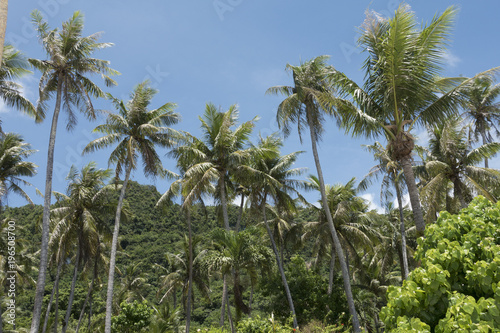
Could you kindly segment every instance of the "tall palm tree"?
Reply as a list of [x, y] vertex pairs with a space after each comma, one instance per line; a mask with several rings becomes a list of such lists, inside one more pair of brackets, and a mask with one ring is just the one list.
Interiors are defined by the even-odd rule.
[[[467, 98], [464, 104], [465, 112], [461, 115], [473, 123], [474, 132], [477, 140], [479, 135], [481, 136], [483, 145], [494, 141], [490, 132], [493, 128], [498, 137], [500, 133], [496, 125], [500, 123], [500, 102], [496, 100], [500, 95], [500, 84], [493, 85], [493, 82], [487, 78], [476, 78], [467, 93]], [[485, 162], [485, 168], [488, 168], [488, 160], [486, 157]]]
[[332, 99], [333, 90], [329, 75], [335, 70], [326, 64], [328, 57], [320, 56], [297, 66], [287, 65], [287, 70], [293, 74], [293, 86], [278, 86], [269, 88], [267, 93], [286, 95], [286, 99], [280, 103], [277, 113], [278, 124], [286, 136], [290, 133], [292, 123], [296, 123], [299, 135], [302, 140], [302, 132], [306, 126], [309, 127], [312, 149], [318, 175], [322, 200], [322, 204], [327, 216], [328, 224], [336, 251], [340, 261], [347, 301], [350, 313], [352, 317], [353, 328], [355, 332], [360, 332], [360, 326], [352, 294], [348, 271], [343, 252], [328, 206], [323, 175], [317, 149], [317, 145], [321, 137], [325, 115], [330, 114], [331, 109], [323, 106]]
[[402, 198], [402, 191], [405, 184], [401, 170], [400, 164], [392, 159], [389, 151], [378, 142], [376, 142], [372, 145], [365, 145], [366, 149], [373, 154], [375, 159], [379, 163], [373, 167], [360, 183], [358, 188], [365, 190], [375, 177], [375, 179], [382, 175], [381, 198], [381, 202], [386, 203], [393, 199], [393, 194], [389, 187], [394, 187], [398, 204], [400, 223], [400, 229], [402, 249], [403, 265], [402, 269], [403, 273], [403, 279], [407, 279], [409, 272], [406, 245], [406, 233], [404, 219], [404, 210]]
[[117, 144], [115, 148], [111, 153], [109, 159], [109, 164], [116, 164], [116, 180], [124, 170], [125, 176], [122, 186], [116, 210], [115, 222], [111, 249], [106, 308], [105, 333], [110, 333], [113, 298], [114, 277], [120, 220], [124, 197], [131, 172], [137, 167], [139, 155], [142, 159], [145, 175], [153, 177], [170, 174], [163, 167], [160, 159], [155, 149], [155, 145], [167, 148], [172, 147], [175, 142], [173, 137], [177, 136], [177, 132], [167, 126], [175, 125], [180, 120], [180, 116], [172, 110], [177, 106], [173, 103], [167, 103], [152, 111], [147, 109], [157, 90], [150, 87], [148, 81], [144, 81], [135, 87], [127, 104], [109, 94], [108, 97], [118, 111], [118, 114], [106, 111], [107, 115], [106, 123], [96, 127], [93, 131], [104, 134], [102, 138], [95, 139], [86, 146], [83, 153], [87, 153]]
[[49, 221], [52, 186], [54, 151], [58, 119], [61, 108], [67, 112], [68, 116], [67, 128], [72, 129], [76, 123], [76, 117], [73, 110], [74, 107], [85, 114], [89, 119], [96, 119], [91, 97], [104, 97], [102, 90], [88, 78], [88, 75], [99, 74], [104, 80], [106, 85], [110, 86], [116, 83], [108, 76], [118, 73], [108, 67], [110, 62], [93, 58], [94, 52], [112, 45], [108, 43], [98, 43], [99, 34], [94, 34], [86, 37], [82, 37], [83, 27], [83, 17], [80, 12], [76, 11], [69, 20], [63, 23], [61, 31], [56, 29], [51, 30], [39, 11], [35, 11], [31, 14], [41, 43], [48, 56], [48, 60], [29, 59], [30, 63], [42, 73], [39, 86], [39, 99], [37, 105], [37, 116], [44, 120], [47, 107], [47, 101], [55, 95], [56, 100], [49, 139], [42, 228], [42, 237], [40, 257], [40, 266], [35, 297], [31, 333], [37, 333], [40, 325], [40, 318], [47, 271], [49, 232]]
[[14, 81], [32, 72], [28, 70], [29, 62], [20, 52], [10, 45], [5, 45], [3, 49], [3, 57], [0, 63], [0, 96], [7, 105], [18, 109], [32, 117], [39, 123], [42, 119], [34, 106], [28, 99], [23, 96], [22, 91], [22, 86]]
[[[338, 99], [331, 104], [343, 115], [342, 124], [355, 135], [373, 136], [383, 133], [388, 139], [390, 151], [393, 159], [400, 162], [404, 173], [418, 234], [423, 235], [425, 225], [412, 166], [412, 154], [414, 147], [414, 138], [410, 133], [415, 126], [433, 125], [442, 122], [449, 116], [456, 113], [457, 106], [466, 98], [466, 91], [473, 80], [465, 78], [438, 78], [443, 69], [443, 53], [446, 48], [457, 11], [456, 7], [449, 7], [440, 15], [436, 15], [429, 24], [423, 26], [418, 22], [415, 14], [407, 4], [401, 4], [392, 17], [387, 19], [374, 12], [369, 12], [362, 28], [358, 44], [369, 53], [363, 67], [366, 73], [365, 86], [361, 87], [338, 71], [332, 74], [332, 79], [341, 95], [351, 96], [352, 100]], [[477, 75], [483, 77], [490, 77], [500, 69], [496, 68]]]
[[[245, 161], [250, 158], [252, 149], [247, 148], [250, 135], [253, 129], [255, 118], [237, 126], [239, 112], [236, 105], [232, 105], [225, 113], [221, 111], [214, 105], [209, 102], [206, 106], [203, 117], [200, 117], [203, 138], [199, 139], [187, 133], [185, 140], [188, 144], [183, 145], [177, 150], [178, 154], [188, 155], [191, 160], [188, 164], [183, 177], [188, 180], [187, 188], [189, 189], [184, 198], [184, 205], [190, 205], [201, 197], [203, 193], [213, 193], [216, 201], [221, 207], [224, 230], [230, 230], [227, 206], [228, 198], [228, 190], [234, 188], [231, 182], [231, 174], [235, 173]], [[226, 306], [227, 292], [227, 283], [225, 275], [224, 281], [222, 308]], [[221, 325], [223, 325], [225, 311], [221, 310]], [[215, 186], [215, 191], [211, 192], [210, 188]]]
[[105, 185], [111, 174], [111, 170], [97, 169], [95, 162], [90, 162], [79, 172], [73, 165], [67, 177], [69, 182], [67, 190], [67, 195], [60, 193], [56, 193], [58, 200], [58, 207], [50, 211], [57, 222], [53, 235], [55, 239], [66, 237], [70, 238], [76, 246], [75, 260], [72, 284], [71, 285], [68, 306], [62, 331], [63, 333], [67, 330], [73, 302], [76, 282], [81, 264], [84, 263], [94, 256], [99, 243], [99, 231], [106, 222], [106, 218], [110, 216], [115, 208], [107, 198], [107, 194], [115, 188], [111, 185]]
[[462, 126], [459, 119], [455, 117], [429, 131], [430, 137], [425, 168], [430, 177], [428, 183], [422, 188], [423, 192], [431, 196], [436, 196], [447, 190], [449, 183], [453, 188], [454, 197], [460, 204], [461, 208], [465, 208], [472, 197], [472, 191], [483, 195], [492, 201], [496, 202], [493, 192], [500, 184], [500, 170], [475, 166], [486, 158], [490, 158], [500, 151], [500, 142], [485, 143], [478, 148], [472, 149], [472, 141], [467, 132], [469, 128]]
[[0, 136], [0, 211], [5, 197], [11, 192], [18, 194], [31, 204], [34, 204], [27, 193], [22, 189], [21, 185], [30, 186], [32, 185], [21, 177], [31, 177], [35, 175], [37, 166], [33, 163], [24, 160], [35, 152], [35, 150], [30, 149], [30, 144], [26, 143], [19, 134], [12, 133], [6, 133]]
[[2, 62], [2, 57], [5, 40], [5, 37], [8, 12], [8, 0], [0, 0], [0, 65]]

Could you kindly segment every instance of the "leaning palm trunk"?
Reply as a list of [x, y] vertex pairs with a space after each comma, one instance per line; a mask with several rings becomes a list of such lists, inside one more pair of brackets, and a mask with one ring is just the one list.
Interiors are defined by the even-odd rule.
[[56, 277], [50, 299], [47, 307], [46, 314], [42, 331], [42, 333], [45, 333], [47, 328], [48, 322], [50, 315], [50, 311], [56, 289], [58, 289], [59, 279], [63, 261], [64, 260], [60, 259], [58, 265], [57, 270]]
[[74, 294], [78, 273], [80, 257], [81, 248], [80, 245], [80, 241], [78, 244], [74, 270], [73, 278], [68, 302], [68, 305], [65, 317], [65, 322], [61, 333], [65, 333], [68, 327], [74, 298]]
[[231, 333], [235, 333], [236, 332], [235, 329], [234, 324], [232, 319], [232, 315], [229, 302], [228, 295], [226, 292], [226, 301], [228, 316], [228, 320], [230, 325], [231, 331]]
[[[486, 133], [485, 124], [484, 121], [480, 122], [480, 132], [482, 139], [483, 145], [484, 145], [490, 142], [489, 141], [486, 136], [486, 135], [485, 131]], [[485, 158], [484, 162], [485, 164], [485, 168], [489, 168], [488, 159], [489, 158]]]
[[222, 327], [224, 326], [225, 314], [226, 309], [227, 289], [227, 274], [223, 274], [223, 288], [221, 304], [221, 310], [220, 327]]
[[297, 321], [292, 296], [287, 282], [283, 267], [278, 250], [275, 243], [273, 235], [268, 223], [266, 215], [266, 195], [264, 195], [262, 206], [262, 212], [265, 226], [268, 234], [271, 241], [273, 251], [275, 255], [280, 274], [285, 291], [286, 295], [293, 318], [294, 329], [298, 328]]
[[407, 256], [406, 239], [405, 232], [404, 215], [401, 193], [398, 182], [395, 183], [398, 204], [399, 208], [400, 220], [401, 244], [402, 248], [402, 254], [403, 276], [404, 281], [408, 278], [409, 272]]
[[467, 207], [467, 204], [464, 198], [464, 197], [461, 185], [457, 177], [453, 182], [454, 184], [454, 194], [456, 198], [458, 198], [459, 201], [462, 209]]
[[425, 229], [425, 225], [419, 199], [418, 189], [417, 189], [413, 171], [411, 163], [411, 155], [404, 155], [400, 160], [403, 169], [404, 175], [408, 189], [408, 192], [413, 213], [417, 233], [421, 236], [423, 235]]
[[354, 301], [351, 289], [351, 285], [349, 275], [348, 268], [346, 264], [342, 248], [335, 228], [330, 210], [328, 204], [325, 190], [325, 186], [317, 148], [317, 138], [314, 126], [311, 117], [311, 112], [307, 112], [313, 153], [318, 175], [318, 179], [320, 184], [320, 188], [323, 208], [325, 211], [334, 246], [338, 257], [343, 278], [344, 285], [349, 311], [352, 317], [353, 330], [357, 333], [361, 331], [360, 325], [357, 313], [355, 308]]
[[0, 65], [2, 62], [3, 52], [5, 40], [6, 26], [7, 22], [8, 10], [8, 0], [0, 0]]
[[62, 74], [58, 75], [56, 102], [51, 127], [49, 142], [47, 162], [46, 179], [44, 198], [44, 203], [42, 225], [40, 260], [39, 272], [37, 281], [32, 322], [30, 333], [38, 333], [39, 329], [43, 302], [43, 296], [45, 288], [45, 283], [47, 272], [49, 234], [50, 208], [52, 189], [53, 166], [54, 160], [54, 151], [57, 128], [58, 118], [60, 112], [62, 89]]
[[106, 333], [111, 333], [111, 322], [113, 299], [114, 275], [115, 271], [119, 229], [120, 225], [121, 212], [125, 195], [127, 185], [131, 172], [132, 168], [132, 164], [130, 162], [127, 167], [124, 182], [123, 182], [117, 206], [112, 242], [110, 260], [110, 265], [108, 279], [107, 297], [106, 304], [105, 332]]
[[189, 258], [188, 267], [189, 265], [188, 272], [188, 290], [187, 297], [186, 318], [186, 333], [189, 333], [191, 317], [192, 290], [193, 272], [193, 252], [192, 237], [191, 218], [190, 211], [188, 207], [186, 213], [188, 228], [188, 244]]

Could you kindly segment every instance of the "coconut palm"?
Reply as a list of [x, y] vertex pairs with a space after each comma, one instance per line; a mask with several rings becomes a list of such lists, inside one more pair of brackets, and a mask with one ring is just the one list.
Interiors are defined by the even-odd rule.
[[[472, 122], [476, 139], [481, 136], [483, 145], [492, 142], [493, 138], [490, 132], [494, 130], [498, 137], [500, 133], [496, 125], [500, 123], [500, 102], [496, 100], [500, 95], [500, 84], [493, 85], [492, 79], [484, 78], [476, 78], [467, 93], [467, 98], [464, 104], [465, 112], [461, 115]], [[485, 162], [485, 168], [488, 168], [488, 160], [486, 157]]]
[[[368, 207], [364, 199], [357, 196], [357, 190], [355, 187], [355, 178], [351, 178], [346, 184], [326, 185], [325, 190], [330, 211], [343, 248], [346, 250], [346, 262], [349, 266], [348, 257], [353, 258], [356, 265], [360, 264], [359, 252], [363, 251], [363, 253], [370, 252], [381, 236], [371, 224], [373, 219], [373, 213], [368, 212]], [[331, 293], [333, 286], [334, 268], [337, 257], [331, 238], [327, 236], [329, 232], [327, 220], [323, 209], [318, 209], [318, 220], [306, 223], [304, 227], [306, 231], [304, 238], [312, 237], [316, 238], [315, 245], [315, 251], [318, 256], [330, 253], [330, 271], [328, 293]], [[309, 187], [319, 191], [319, 182], [316, 176], [310, 176], [309, 181]]]
[[11, 133], [5, 133], [0, 136], [0, 211], [4, 200], [10, 191], [21, 196], [32, 205], [33, 203], [27, 193], [22, 189], [21, 185], [28, 186], [32, 185], [21, 177], [31, 177], [35, 175], [37, 166], [33, 163], [24, 160], [35, 152], [35, 150], [30, 149], [30, 144], [26, 143], [19, 134]]
[[277, 120], [280, 128], [286, 136], [290, 133], [292, 123], [296, 123], [300, 139], [305, 127], [309, 127], [312, 149], [318, 175], [322, 200], [322, 204], [327, 216], [328, 224], [341, 266], [345, 290], [354, 330], [356, 332], [360, 332], [359, 322], [353, 300], [347, 265], [346, 265], [342, 248], [328, 206], [323, 175], [317, 149], [317, 145], [324, 130], [323, 125], [326, 115], [331, 114], [331, 109], [323, 106], [333, 99], [333, 88], [330, 82], [330, 73], [334, 72], [334, 68], [326, 64], [328, 56], [320, 56], [297, 66], [287, 65], [287, 70], [293, 74], [293, 86], [276, 86], [268, 89], [267, 93], [286, 95], [286, 99], [280, 103], [277, 112]]
[[117, 144], [115, 148], [111, 153], [108, 162], [110, 164], [116, 164], [116, 180], [124, 170], [125, 176], [117, 205], [111, 250], [106, 307], [105, 333], [110, 333], [113, 298], [114, 277], [116, 262], [116, 255], [122, 207], [127, 186], [131, 173], [137, 166], [139, 155], [142, 159], [145, 175], [153, 177], [171, 174], [163, 168], [160, 158], [155, 150], [155, 145], [167, 148], [172, 147], [175, 142], [174, 138], [179, 133], [168, 127], [180, 121], [180, 116], [172, 110], [177, 106], [172, 103], [167, 103], [152, 111], [147, 109], [157, 90], [150, 87], [148, 81], [144, 81], [135, 87], [127, 104], [109, 94], [108, 97], [118, 111], [118, 114], [106, 111], [107, 116], [106, 123], [96, 127], [93, 131], [104, 134], [102, 138], [95, 139], [86, 146], [83, 153], [88, 153]]
[[209, 252], [206, 259], [210, 270], [214, 270], [221, 271], [223, 275], [228, 275], [232, 272], [234, 285], [233, 289], [236, 312], [236, 323], [240, 320], [242, 312], [246, 314], [250, 314], [250, 308], [244, 303], [242, 294], [241, 275], [245, 272], [249, 277], [253, 285], [257, 280], [258, 272], [264, 270], [270, 266], [271, 261], [271, 254], [268, 248], [259, 241], [259, 236], [250, 229], [246, 229], [237, 233], [234, 231], [227, 231], [223, 229], [217, 229], [212, 232], [212, 238], [215, 249]]
[[465, 208], [475, 192], [481, 194], [493, 201], [497, 202], [492, 191], [500, 186], [500, 170], [479, 167], [476, 165], [485, 159], [491, 157], [500, 151], [500, 143], [496, 142], [484, 144], [474, 149], [472, 147], [472, 138], [467, 134], [468, 128], [463, 126], [459, 119], [455, 117], [429, 131], [430, 136], [425, 167], [430, 179], [422, 189], [425, 195], [436, 196], [444, 190], [446, 191], [449, 185], [453, 186], [454, 197], [460, 204], [461, 208]]
[[267, 216], [268, 206], [268, 202], [274, 202], [275, 206], [274, 213], [276, 225], [282, 225], [281, 221], [285, 211], [290, 215], [297, 210], [296, 203], [293, 199], [292, 194], [301, 197], [296, 189], [305, 187], [305, 183], [295, 178], [304, 172], [304, 168], [292, 168], [292, 165], [296, 162], [298, 155], [303, 152], [296, 152], [281, 156], [279, 151], [282, 146], [282, 141], [276, 136], [272, 135], [265, 138], [260, 138], [257, 150], [269, 152], [266, 154], [256, 154], [249, 165], [241, 167], [251, 176], [250, 197], [253, 207], [259, 212], [271, 242], [272, 247], [278, 267], [289, 305], [293, 318], [294, 329], [297, 327], [297, 321], [293, 301], [284, 272], [283, 263], [275, 241], [275, 236], [271, 230]]
[[64, 243], [71, 242], [76, 245], [73, 278], [70, 291], [68, 306], [62, 331], [63, 333], [67, 331], [73, 301], [76, 282], [81, 264], [85, 262], [95, 255], [95, 251], [98, 247], [99, 231], [106, 222], [105, 219], [113, 212], [114, 206], [108, 201], [106, 195], [115, 188], [111, 185], [104, 186], [111, 174], [111, 170], [97, 169], [95, 162], [89, 162], [79, 173], [73, 165], [67, 177], [69, 182], [66, 195], [61, 193], [56, 193], [58, 200], [58, 207], [50, 211], [57, 223], [52, 236], [55, 239], [69, 238]]
[[[387, 137], [392, 158], [400, 163], [404, 173], [418, 234], [423, 235], [425, 225], [412, 166], [412, 154], [414, 146], [414, 138], [410, 133], [415, 126], [433, 125], [442, 122], [449, 116], [456, 113], [457, 106], [466, 98], [466, 93], [473, 80], [465, 78], [438, 78], [442, 71], [443, 57], [457, 11], [456, 7], [449, 7], [440, 15], [436, 15], [429, 24], [422, 26], [408, 5], [402, 3], [392, 17], [387, 19], [374, 12], [369, 12], [365, 21], [361, 28], [361, 34], [358, 44], [369, 53], [363, 65], [366, 79], [362, 88], [339, 71], [331, 75], [340, 95], [349, 95], [353, 100], [339, 99], [328, 105], [336, 107], [337, 111], [343, 115], [342, 124], [355, 135], [375, 136], [383, 133]], [[499, 70], [496, 68], [477, 75], [481, 77], [490, 77]]]
[[387, 203], [393, 199], [393, 194], [389, 187], [394, 187], [398, 204], [399, 211], [402, 254], [402, 263], [403, 279], [407, 279], [409, 272], [406, 245], [406, 239], [405, 235], [406, 231], [404, 220], [404, 209], [402, 201], [402, 191], [405, 184], [401, 170], [400, 164], [392, 159], [389, 151], [378, 142], [376, 142], [372, 145], [365, 145], [364, 147], [373, 154], [375, 159], [378, 163], [377, 165], [371, 168], [369, 172], [360, 183], [358, 188], [365, 190], [372, 181], [382, 175], [381, 198], [381, 203]]
[[31, 102], [22, 95], [22, 86], [14, 81], [32, 72], [27, 69], [29, 66], [29, 62], [20, 52], [10, 45], [5, 45], [3, 51], [3, 57], [0, 63], [0, 96], [6, 105], [17, 108], [32, 117], [34, 117], [37, 122], [40, 122], [42, 119]]
[[8, 0], [0, 0], [0, 65], [2, 62], [2, 56], [4, 47], [5, 39], [6, 28], [8, 12]]
[[59, 114], [62, 108], [68, 115], [67, 129], [74, 128], [77, 119], [74, 113], [74, 108], [80, 111], [89, 119], [95, 119], [95, 112], [91, 98], [104, 96], [102, 90], [88, 78], [88, 75], [99, 74], [104, 80], [106, 85], [110, 86], [116, 83], [108, 76], [118, 73], [108, 67], [110, 62], [93, 58], [94, 52], [112, 45], [108, 43], [98, 43], [99, 34], [94, 34], [86, 37], [82, 37], [83, 27], [83, 17], [77, 10], [68, 21], [63, 23], [61, 30], [54, 29], [50, 30], [48, 23], [44, 20], [40, 12], [35, 10], [32, 14], [33, 21], [41, 43], [48, 56], [48, 60], [29, 59], [30, 63], [42, 73], [39, 86], [39, 98], [36, 109], [37, 115], [40, 119], [44, 119], [47, 108], [47, 101], [54, 96], [56, 100], [49, 139], [42, 228], [42, 237], [40, 257], [40, 266], [34, 305], [34, 310], [31, 328], [31, 333], [37, 333], [40, 325], [40, 318], [47, 271], [49, 232], [49, 221], [52, 185], [55, 140]]

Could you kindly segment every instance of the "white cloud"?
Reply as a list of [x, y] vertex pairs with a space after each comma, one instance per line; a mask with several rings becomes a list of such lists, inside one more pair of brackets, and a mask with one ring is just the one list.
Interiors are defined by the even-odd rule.
[[450, 67], [456, 67], [461, 61], [461, 59], [460, 58], [449, 51], [446, 51], [442, 53], [441, 57], [442, 57], [445, 64], [446, 65]]
[[368, 201], [369, 205], [369, 210], [376, 210], [378, 213], [382, 214], [386, 211], [380, 206], [379, 206], [375, 199], [374, 195], [371, 193], [364, 193], [366, 194], [362, 194], [360, 197]]

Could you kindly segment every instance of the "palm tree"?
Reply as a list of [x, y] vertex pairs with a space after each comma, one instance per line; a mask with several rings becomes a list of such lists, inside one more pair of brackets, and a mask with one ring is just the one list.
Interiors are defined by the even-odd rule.
[[67, 178], [69, 182], [67, 190], [67, 195], [60, 193], [56, 193], [58, 200], [58, 207], [53, 209], [51, 212], [57, 222], [53, 237], [56, 239], [66, 237], [70, 238], [76, 245], [75, 263], [67, 310], [62, 331], [63, 333], [67, 331], [73, 301], [76, 282], [81, 263], [84, 263], [94, 256], [99, 242], [99, 232], [100, 226], [106, 223], [105, 219], [112, 214], [114, 207], [107, 199], [106, 194], [113, 189], [112, 185], [104, 185], [111, 174], [111, 170], [97, 169], [95, 162], [89, 162], [79, 173], [74, 166], [71, 168]]
[[[355, 264], [359, 265], [360, 261], [358, 253], [361, 249], [365, 253], [371, 251], [381, 235], [371, 226], [373, 214], [369, 212], [365, 200], [357, 196], [357, 191], [354, 177], [345, 184], [325, 185], [325, 190], [329, 207], [336, 230], [337, 230], [342, 247], [346, 250], [346, 264], [349, 265], [348, 259], [348, 255], [354, 258]], [[318, 220], [306, 223], [304, 226], [306, 230], [305, 237], [315, 236], [316, 240], [315, 245], [318, 256], [330, 252], [330, 271], [328, 293], [330, 294], [333, 288], [334, 268], [336, 260], [336, 253], [330, 237], [325, 236], [329, 230], [326, 216], [323, 209], [318, 209]], [[308, 187], [319, 191], [319, 182], [317, 177], [310, 176]]]
[[32, 200], [22, 188], [21, 185], [30, 186], [32, 185], [26, 181], [21, 177], [31, 177], [35, 175], [37, 166], [33, 163], [24, 160], [35, 152], [35, 150], [30, 149], [30, 144], [26, 143], [19, 134], [12, 133], [6, 133], [0, 136], [0, 212], [5, 197], [11, 192], [18, 194], [31, 204], [33, 204]]
[[257, 281], [258, 272], [270, 266], [271, 256], [270, 250], [258, 240], [258, 235], [254, 234], [254, 230], [246, 229], [237, 233], [234, 231], [227, 231], [223, 229], [217, 229], [212, 232], [212, 238], [215, 250], [209, 252], [206, 260], [209, 264], [209, 269], [221, 271], [224, 276], [233, 273], [233, 284], [234, 300], [236, 311], [236, 323], [240, 320], [242, 312], [246, 314], [250, 314], [250, 308], [244, 303], [243, 299], [241, 281], [241, 274], [244, 272], [250, 276], [251, 284]]
[[8, 0], [0, 0], [0, 65], [2, 62], [2, 56], [4, 47], [5, 39], [6, 28], [8, 12]]
[[[466, 92], [468, 98], [465, 102], [465, 112], [461, 115], [473, 123], [474, 132], [477, 140], [479, 135], [482, 137], [482, 144], [484, 145], [493, 141], [490, 131], [494, 129], [498, 137], [500, 133], [496, 126], [500, 121], [500, 102], [495, 100], [500, 96], [500, 84], [493, 85], [492, 81], [486, 78], [478, 78], [474, 80], [470, 90]], [[486, 157], [485, 162], [485, 168], [488, 168], [488, 160]]]
[[54, 151], [58, 119], [61, 108], [67, 112], [68, 116], [67, 128], [72, 129], [76, 123], [76, 118], [73, 107], [84, 113], [90, 119], [95, 119], [95, 111], [90, 97], [101, 97], [105, 95], [100, 88], [86, 76], [99, 73], [108, 87], [116, 83], [108, 76], [118, 73], [109, 68], [109, 62], [91, 57], [95, 51], [111, 46], [109, 43], [98, 43], [99, 33], [82, 38], [83, 26], [83, 17], [77, 10], [67, 22], [63, 23], [61, 30], [51, 30], [39, 11], [33, 11], [32, 16], [39, 39], [48, 56], [47, 60], [28, 59], [34, 67], [42, 72], [39, 87], [39, 98], [36, 109], [38, 117], [44, 119], [48, 101], [55, 94], [56, 100], [49, 139], [42, 228], [42, 237], [40, 257], [40, 266], [35, 297], [31, 333], [38, 333], [47, 270], [49, 231], [49, 221], [52, 186]]
[[402, 254], [402, 263], [403, 279], [407, 279], [409, 272], [406, 245], [404, 214], [404, 209], [402, 201], [402, 190], [405, 184], [399, 163], [393, 160], [389, 151], [378, 142], [376, 142], [372, 145], [365, 145], [365, 148], [374, 155], [374, 157], [378, 162], [377, 166], [372, 167], [370, 171], [360, 183], [358, 188], [365, 190], [371, 182], [374, 177], [376, 179], [383, 174], [381, 190], [381, 202], [386, 203], [393, 199], [393, 195], [390, 186], [395, 188], [399, 211]]
[[323, 175], [317, 149], [317, 144], [323, 132], [323, 125], [325, 114], [331, 114], [330, 110], [322, 106], [332, 99], [333, 90], [330, 81], [330, 73], [334, 72], [334, 68], [326, 64], [328, 57], [320, 56], [297, 66], [287, 65], [286, 69], [292, 73], [294, 86], [277, 86], [268, 89], [267, 93], [286, 95], [286, 99], [280, 103], [277, 113], [277, 121], [285, 136], [289, 135], [292, 123], [297, 123], [298, 135], [302, 140], [302, 132], [305, 127], [309, 127], [313, 154], [318, 175], [322, 200], [322, 205], [326, 213], [330, 230], [335, 248], [340, 261], [347, 301], [352, 320], [354, 331], [360, 333], [360, 326], [352, 295], [351, 286], [342, 248], [328, 206]]
[[425, 195], [436, 196], [448, 189], [448, 184], [452, 185], [455, 199], [459, 201], [461, 208], [465, 208], [472, 197], [472, 191], [482, 194], [492, 201], [496, 202], [493, 192], [500, 184], [500, 170], [485, 168], [475, 166], [485, 159], [491, 157], [500, 151], [500, 142], [485, 143], [478, 148], [472, 149], [472, 141], [467, 132], [468, 128], [462, 126], [459, 118], [452, 118], [429, 131], [430, 137], [425, 168], [430, 177], [429, 181], [422, 189]]
[[142, 157], [145, 175], [153, 177], [168, 175], [167, 171], [163, 169], [161, 161], [155, 149], [155, 145], [167, 148], [174, 144], [173, 138], [178, 134], [168, 126], [175, 124], [180, 120], [180, 116], [172, 110], [177, 106], [172, 103], [167, 103], [154, 110], [146, 110], [157, 91], [149, 86], [149, 81], [144, 81], [135, 87], [127, 104], [109, 94], [108, 95], [118, 112], [117, 114], [106, 111], [107, 115], [106, 123], [96, 127], [93, 131], [104, 134], [102, 138], [95, 139], [86, 146], [83, 153], [87, 153], [117, 144], [116, 148], [110, 153], [109, 164], [116, 164], [116, 180], [125, 169], [125, 176], [117, 205], [111, 250], [106, 307], [105, 333], [110, 333], [113, 298], [114, 277], [116, 262], [116, 255], [121, 214], [126, 188], [132, 170], [136, 169], [139, 155]]
[[38, 123], [42, 120], [34, 106], [31, 102], [22, 95], [22, 86], [14, 81], [32, 72], [27, 69], [29, 66], [29, 62], [20, 52], [10, 45], [5, 45], [3, 49], [3, 57], [0, 63], [0, 96], [8, 106], [14, 107], [35, 118]]
[[279, 151], [282, 146], [282, 140], [273, 135], [265, 138], [261, 138], [257, 150], [271, 152], [275, 152], [272, 154], [255, 154], [251, 164], [248, 166], [241, 166], [251, 177], [250, 196], [253, 205], [261, 214], [264, 224], [272, 245], [273, 250], [292, 315], [294, 328], [298, 326], [292, 296], [290, 292], [284, 271], [283, 263], [272, 232], [267, 218], [268, 200], [273, 201], [278, 211], [275, 216], [282, 216], [284, 211], [290, 214], [297, 211], [296, 203], [290, 196], [294, 194], [302, 198], [296, 189], [305, 187], [305, 182], [295, 179], [295, 177], [300, 175], [304, 172], [304, 168], [292, 168], [292, 165], [296, 162], [298, 155], [303, 152], [296, 152], [281, 156]]
[[[412, 153], [414, 146], [414, 138], [411, 134], [413, 127], [420, 125], [432, 125], [443, 122], [449, 115], [456, 114], [456, 108], [466, 97], [466, 92], [473, 80], [465, 78], [438, 78], [442, 71], [443, 60], [442, 55], [446, 47], [457, 11], [457, 7], [449, 7], [440, 15], [436, 15], [429, 24], [422, 27], [408, 5], [401, 4], [392, 18], [386, 19], [373, 12], [369, 13], [361, 29], [361, 35], [358, 42], [368, 53], [364, 65], [366, 81], [362, 88], [339, 71], [332, 74], [332, 79], [340, 94], [351, 96], [352, 100], [338, 99], [329, 104], [336, 107], [337, 111], [343, 115], [342, 124], [355, 135], [373, 136], [382, 133], [387, 137], [392, 158], [400, 163], [404, 173], [418, 234], [423, 235], [425, 225], [412, 166]], [[478, 74], [479, 77], [491, 77], [499, 68]]]

